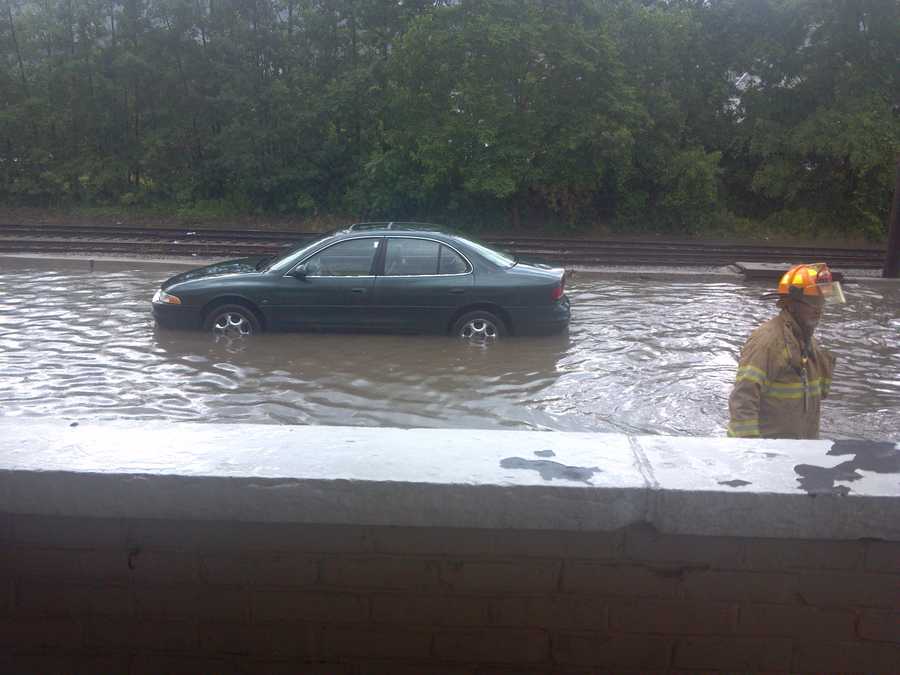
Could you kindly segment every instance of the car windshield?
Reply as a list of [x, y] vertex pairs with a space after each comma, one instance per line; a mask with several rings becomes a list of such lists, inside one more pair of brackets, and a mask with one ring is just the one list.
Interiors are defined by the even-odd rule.
[[298, 244], [289, 246], [277, 254], [261, 260], [257, 263], [257, 270], [266, 271], [276, 266], [283, 261], [313, 247], [326, 238], [332, 236], [333, 233], [327, 233], [313, 238]]
[[490, 247], [483, 243], [468, 237], [457, 237], [457, 239], [473, 249], [476, 252], [493, 263], [500, 267], [507, 268], [513, 267], [518, 262], [517, 257], [510, 253], [498, 250]]

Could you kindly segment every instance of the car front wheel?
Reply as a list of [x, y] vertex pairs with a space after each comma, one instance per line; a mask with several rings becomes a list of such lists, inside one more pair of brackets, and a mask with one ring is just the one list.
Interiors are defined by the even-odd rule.
[[218, 336], [233, 337], [247, 337], [261, 332], [261, 327], [259, 321], [252, 310], [240, 305], [227, 304], [214, 308], [208, 315], [204, 324], [204, 330]]
[[456, 321], [452, 330], [452, 334], [466, 340], [479, 342], [494, 341], [506, 334], [505, 325], [502, 320], [490, 312], [480, 310], [466, 313]]

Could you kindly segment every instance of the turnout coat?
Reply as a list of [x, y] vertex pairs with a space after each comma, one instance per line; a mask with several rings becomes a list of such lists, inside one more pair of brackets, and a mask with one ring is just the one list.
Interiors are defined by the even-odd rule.
[[748, 437], [814, 439], [819, 437], [821, 401], [829, 394], [835, 360], [832, 354], [817, 344], [814, 338], [805, 343], [801, 328], [789, 312], [783, 309], [780, 314], [762, 325], [753, 332], [742, 350], [735, 384], [729, 400], [730, 421], [727, 435], [734, 437]]

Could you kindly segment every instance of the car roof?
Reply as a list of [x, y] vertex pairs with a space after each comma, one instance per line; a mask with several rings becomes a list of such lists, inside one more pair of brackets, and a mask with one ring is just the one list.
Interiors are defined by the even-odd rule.
[[357, 232], [406, 232], [435, 233], [450, 236], [456, 234], [452, 229], [445, 226], [432, 223], [405, 221], [373, 221], [355, 223], [347, 227], [342, 233]]

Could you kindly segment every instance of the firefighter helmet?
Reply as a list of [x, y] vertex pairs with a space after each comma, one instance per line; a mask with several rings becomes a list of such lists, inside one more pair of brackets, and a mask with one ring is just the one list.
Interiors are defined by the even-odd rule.
[[780, 279], [777, 292], [780, 297], [787, 297], [811, 304], [841, 304], [845, 303], [845, 299], [840, 282], [834, 281], [831, 272], [826, 263], [813, 263], [796, 265], [790, 268]]

